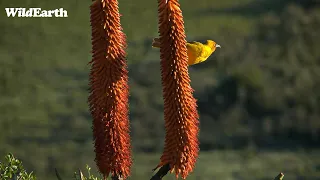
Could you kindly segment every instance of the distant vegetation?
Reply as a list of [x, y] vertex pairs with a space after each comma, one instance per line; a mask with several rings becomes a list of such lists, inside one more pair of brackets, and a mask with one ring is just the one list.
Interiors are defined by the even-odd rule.
[[[319, 1], [313, 0], [296, 1], [290, 0], [245, 0], [241, 1], [231, 0], [202, 0], [192, 3], [181, 0], [188, 40], [215, 39], [222, 47], [207, 62], [190, 67], [190, 74], [198, 103], [201, 124], [200, 139], [201, 151], [208, 151], [220, 149], [260, 149], [295, 150], [319, 148], [320, 144], [320, 23], [320, 12]], [[13, 1], [5, 0], [0, 2], [2, 6], [17, 6], [51, 8], [63, 7], [68, 10], [69, 19], [42, 19], [2, 18], [0, 25], [0, 105], [0, 156], [11, 152], [23, 160], [25, 167], [34, 171], [41, 180], [54, 178], [54, 168], [58, 169], [62, 176], [68, 176], [82, 165], [88, 164], [93, 167], [91, 120], [87, 105], [90, 50], [89, 1]], [[128, 54], [130, 85], [130, 114], [132, 141], [135, 153], [157, 153], [162, 150], [164, 137], [163, 104], [160, 78], [159, 51], [151, 48], [151, 39], [157, 35], [157, 1], [119, 1], [123, 27], [128, 39]], [[148, 161], [138, 160], [146, 157], [138, 155], [137, 160], [143, 170], [135, 172], [135, 177], [149, 177], [150, 164], [157, 164], [158, 157]], [[298, 172], [319, 172], [319, 162], [312, 162], [312, 169], [303, 169], [310, 166], [293, 167]], [[212, 166], [205, 162], [199, 162], [199, 167], [220, 167], [221, 159], [217, 159]], [[204, 168], [197, 168], [197, 179], [207, 179], [200, 174], [206, 174]], [[210, 177], [221, 177], [225, 175], [222, 171]], [[292, 173], [297, 176], [285, 179], [294, 179], [302, 174]], [[213, 154], [205, 154], [209, 158], [218, 156]], [[255, 179], [266, 179], [262, 175]], [[239, 164], [236, 157], [233, 163]], [[282, 167], [293, 163], [284, 163]], [[279, 173], [273, 171], [269, 174]], [[320, 178], [319, 174], [313, 176]]]

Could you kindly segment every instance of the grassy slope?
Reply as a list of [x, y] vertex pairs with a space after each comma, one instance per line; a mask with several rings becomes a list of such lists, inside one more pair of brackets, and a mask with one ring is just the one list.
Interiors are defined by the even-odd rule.
[[[286, 179], [294, 179], [299, 176], [308, 178], [305, 179], [320, 178], [319, 167], [320, 159], [315, 157], [319, 157], [319, 152], [305, 153], [283, 152], [266, 152], [256, 153], [248, 151], [226, 151], [224, 152], [218, 151], [216, 152], [202, 152], [200, 155], [199, 160], [194, 173], [190, 176], [189, 180], [222, 179], [228, 180], [239, 179], [271, 179], [282, 170], [286, 175]], [[150, 174], [148, 170], [152, 167], [152, 164], [156, 164], [158, 161], [158, 156], [153, 155], [147, 156], [136, 156], [137, 164], [133, 172], [133, 179], [139, 179], [141, 173], [141, 179], [144, 175], [146, 177], [142, 179], [147, 179], [146, 175]], [[165, 179], [174, 179], [174, 175], [169, 175], [171, 176]]]
[[[250, 151], [215, 151], [213, 152], [201, 152], [195, 170], [188, 178], [188, 180], [206, 180], [211, 179], [238, 180], [242, 179], [251, 180], [269, 180], [276, 176], [280, 171], [285, 173], [285, 179], [303, 179], [314, 180], [319, 179], [320, 175], [319, 168], [320, 162], [319, 155], [320, 151], [302, 152], [262, 152], [258, 153]], [[131, 179], [137, 180], [138, 179], [149, 179], [152, 175], [152, 170], [159, 162], [160, 154], [136, 154], [134, 157], [134, 162]], [[163, 179], [174, 180], [176, 176], [170, 174]], [[95, 170], [93, 162], [89, 165]], [[80, 169], [84, 170], [84, 164]]]

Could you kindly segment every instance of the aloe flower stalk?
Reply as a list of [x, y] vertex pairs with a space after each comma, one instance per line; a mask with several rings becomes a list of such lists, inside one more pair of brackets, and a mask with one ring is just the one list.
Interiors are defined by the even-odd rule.
[[190, 84], [190, 78], [188, 72], [188, 61], [186, 45], [186, 38], [184, 28], [184, 23], [181, 9], [178, 0], [158, 0], [158, 7], [160, 42], [161, 75], [163, 91], [164, 107], [165, 129], [166, 129], [165, 144], [164, 150], [157, 168], [169, 164], [171, 172], [175, 171], [176, 177], [177, 179], [180, 175], [184, 180], [192, 170], [193, 171], [198, 156], [199, 150], [198, 134], [199, 130], [199, 118], [197, 110], [196, 100], [193, 96], [193, 90]]
[[117, 0], [95, 0], [90, 8], [92, 33], [92, 56], [90, 78], [90, 94], [88, 99], [91, 113], [93, 120], [93, 131], [95, 154], [95, 161], [99, 171], [102, 173], [105, 179], [111, 174], [111, 176], [125, 179], [129, 176], [132, 162], [131, 157], [131, 148], [129, 132], [128, 107], [128, 98], [129, 94], [128, 85], [128, 75], [127, 66], [125, 58], [126, 38], [122, 30], [120, 22], [120, 17]]

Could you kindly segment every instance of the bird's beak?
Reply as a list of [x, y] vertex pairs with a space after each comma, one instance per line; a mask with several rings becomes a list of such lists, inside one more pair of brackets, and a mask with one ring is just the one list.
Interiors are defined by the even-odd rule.
[[216, 44], [216, 48], [220, 48], [222, 47], [218, 44]]

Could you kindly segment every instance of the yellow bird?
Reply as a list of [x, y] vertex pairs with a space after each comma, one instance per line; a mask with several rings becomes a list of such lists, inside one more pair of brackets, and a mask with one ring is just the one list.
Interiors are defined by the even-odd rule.
[[[195, 41], [191, 42], [187, 42], [187, 49], [188, 61], [188, 65], [192, 65], [200, 63], [206, 61], [211, 54], [217, 49], [215, 48], [221, 48], [221, 46], [214, 41], [212, 40], [207, 40], [206, 43], [203, 44], [199, 42]], [[152, 47], [156, 48], [160, 48], [160, 39], [158, 38], [154, 38], [152, 43]]]

